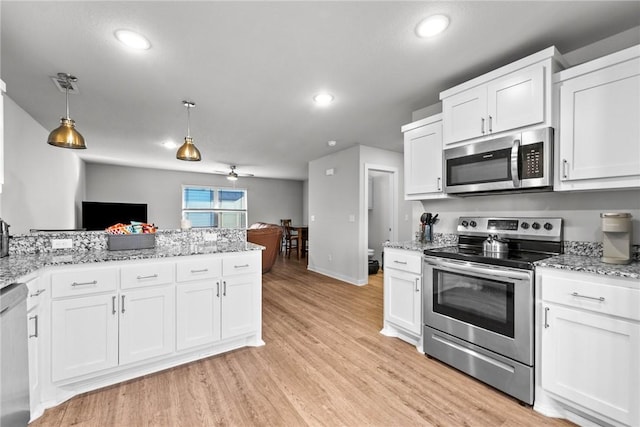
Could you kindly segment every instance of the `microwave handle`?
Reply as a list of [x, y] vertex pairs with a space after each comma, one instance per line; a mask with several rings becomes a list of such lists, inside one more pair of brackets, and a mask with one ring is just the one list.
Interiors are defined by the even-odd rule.
[[511, 172], [513, 184], [514, 188], [520, 187], [520, 178], [518, 170], [519, 157], [520, 145], [520, 139], [515, 139], [512, 146], [511, 153]]

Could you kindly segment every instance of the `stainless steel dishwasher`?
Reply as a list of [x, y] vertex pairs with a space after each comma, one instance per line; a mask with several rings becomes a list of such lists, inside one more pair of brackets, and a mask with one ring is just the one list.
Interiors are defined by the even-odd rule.
[[26, 426], [30, 419], [29, 396], [28, 347], [26, 308], [26, 301], [28, 290], [26, 284], [16, 283], [3, 288], [0, 292], [0, 337], [1, 341], [0, 352], [0, 393], [1, 397], [0, 404], [0, 427], [14, 427]]

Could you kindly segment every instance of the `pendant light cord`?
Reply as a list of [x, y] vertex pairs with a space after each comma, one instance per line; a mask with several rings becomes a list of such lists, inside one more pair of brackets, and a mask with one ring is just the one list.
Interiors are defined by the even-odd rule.
[[187, 137], [191, 138], [190, 131], [190, 111], [191, 105], [189, 104], [186, 105], [187, 109], [188, 122], [187, 131]]
[[69, 92], [70, 78], [68, 74], [67, 73], [66, 80], [65, 88], [66, 98], [66, 119], [68, 120], [70, 119], [69, 106]]

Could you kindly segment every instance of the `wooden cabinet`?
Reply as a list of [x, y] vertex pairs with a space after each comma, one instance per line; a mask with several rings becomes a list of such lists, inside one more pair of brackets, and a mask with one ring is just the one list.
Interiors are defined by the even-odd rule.
[[422, 322], [422, 256], [421, 252], [384, 247], [384, 326], [382, 333], [389, 336], [396, 336], [417, 346], [421, 352]]
[[640, 292], [636, 281], [576, 272], [561, 272], [550, 269], [540, 269], [538, 276], [542, 289], [541, 334], [541, 386], [549, 394], [570, 407], [587, 414], [599, 421], [616, 425], [633, 426], [640, 424], [640, 364], [640, 309]]
[[640, 187], [640, 98], [640, 46], [635, 46], [559, 73], [555, 76], [554, 93], [558, 114], [556, 120], [556, 155], [557, 161], [555, 187], [557, 191]]
[[529, 126], [550, 126], [552, 121], [551, 110], [551, 74], [564, 66], [564, 61], [554, 46], [440, 93], [443, 107], [443, 138], [445, 146], [463, 141], [477, 139], [481, 140], [490, 135], [498, 136], [502, 133]]
[[421, 200], [447, 197], [443, 191], [443, 160], [442, 137], [442, 115], [438, 114], [428, 118], [420, 120], [402, 127], [404, 135], [404, 186], [405, 200]]

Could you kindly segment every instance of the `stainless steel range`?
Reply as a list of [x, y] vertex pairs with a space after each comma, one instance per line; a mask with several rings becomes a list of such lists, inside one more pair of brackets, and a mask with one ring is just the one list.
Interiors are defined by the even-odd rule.
[[563, 223], [561, 218], [509, 218], [459, 217], [457, 230], [459, 239], [458, 246], [425, 250], [423, 267], [424, 279], [424, 352], [530, 405], [534, 402], [534, 262], [562, 252]]

